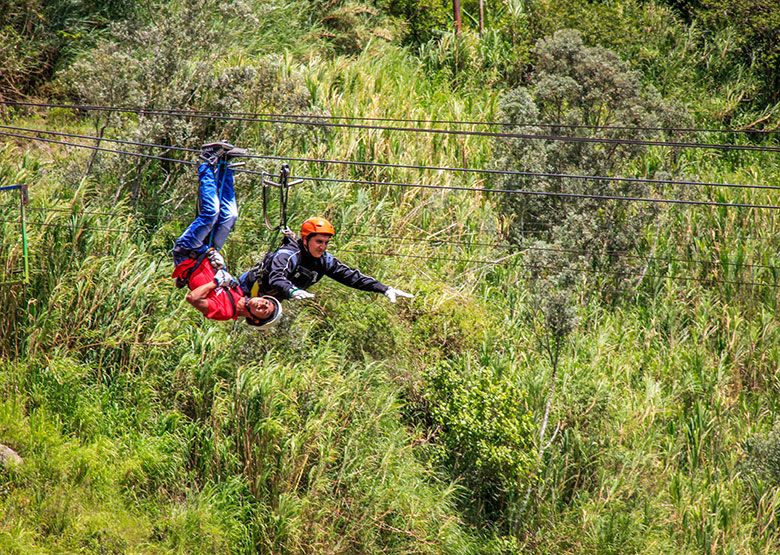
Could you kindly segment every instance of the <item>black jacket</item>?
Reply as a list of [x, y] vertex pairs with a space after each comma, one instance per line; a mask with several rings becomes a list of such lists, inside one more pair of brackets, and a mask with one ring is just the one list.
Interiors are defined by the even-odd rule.
[[388, 287], [372, 277], [363, 274], [358, 270], [341, 263], [336, 257], [326, 252], [319, 258], [312, 257], [303, 247], [302, 240], [286, 236], [282, 244], [277, 250], [267, 254], [261, 263], [243, 274], [239, 279], [240, 285], [245, 294], [252, 296], [271, 295], [280, 300], [289, 299], [292, 291], [297, 288], [306, 289], [319, 281], [323, 276], [327, 276], [346, 286], [365, 291], [384, 293]]

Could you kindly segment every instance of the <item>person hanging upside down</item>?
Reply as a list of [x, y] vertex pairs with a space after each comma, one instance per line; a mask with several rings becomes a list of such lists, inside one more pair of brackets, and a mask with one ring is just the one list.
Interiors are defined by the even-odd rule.
[[219, 253], [236, 221], [238, 214], [234, 188], [234, 171], [230, 166], [230, 159], [247, 154], [244, 150], [225, 142], [204, 144], [200, 157], [202, 161], [198, 169], [200, 181], [198, 211], [196, 218], [177, 240], [172, 252], [175, 269], [173, 275], [179, 288], [188, 286], [190, 290], [186, 298], [187, 302], [201, 312], [205, 318], [223, 321], [245, 317], [247, 324], [260, 327], [276, 322], [282, 315], [281, 302], [270, 296], [247, 296], [238, 286], [238, 281], [226, 270], [224, 259]]
[[384, 294], [394, 304], [397, 297], [414, 298], [411, 294], [383, 284], [374, 278], [363, 274], [358, 270], [344, 264], [331, 254], [326, 252], [330, 240], [335, 234], [335, 229], [327, 219], [315, 217], [303, 222], [299, 239], [292, 234], [286, 235], [282, 244], [277, 250], [267, 254], [261, 262], [240, 276], [239, 283], [245, 295], [256, 295], [260, 294], [272, 296], [279, 300], [293, 299], [297, 300], [314, 298], [314, 295], [306, 290], [319, 281], [325, 275], [342, 284], [356, 289]]

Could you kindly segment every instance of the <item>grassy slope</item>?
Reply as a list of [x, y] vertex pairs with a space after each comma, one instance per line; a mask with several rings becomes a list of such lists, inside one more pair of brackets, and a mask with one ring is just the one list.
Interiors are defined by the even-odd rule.
[[[317, 286], [317, 303], [295, 307], [278, 331], [260, 336], [240, 326], [202, 321], [171, 285], [165, 251], [179, 224], [166, 225], [157, 235], [144, 234], [143, 222], [117, 217], [47, 214], [47, 224], [79, 222], [92, 229], [75, 235], [65, 228], [39, 226], [31, 231], [32, 251], [42, 254], [30, 297], [4, 289], [2, 306], [20, 306], [15, 336], [6, 338], [0, 376], [0, 437], [26, 458], [24, 467], [0, 472], [0, 502], [7, 517], [0, 525], [0, 549], [9, 552], [205, 553], [210, 552], [467, 552], [479, 544], [455, 508], [461, 495], [426, 466], [423, 431], [405, 428], [401, 415], [428, 367], [438, 357], [467, 358], [522, 385], [529, 408], [542, 412], [549, 369], [535, 351], [530, 328], [507, 307], [527, 303], [523, 289], [505, 288], [519, 270], [484, 269], [446, 259], [501, 257], [487, 248], [452, 245], [434, 248], [392, 240], [392, 248], [402, 254], [431, 254], [432, 259], [380, 257], [354, 251], [386, 249], [389, 241], [364, 235], [395, 234], [407, 239], [431, 236], [440, 230], [484, 242], [498, 226], [488, 201], [463, 194], [321, 183], [295, 192], [292, 219], [324, 212], [345, 230], [335, 246], [343, 259], [418, 295], [413, 304], [390, 307], [384, 301], [326, 283]], [[624, 308], [585, 307], [564, 363], [552, 422], [561, 426], [546, 461], [543, 485], [534, 497], [523, 546], [534, 552], [772, 552], [777, 547], [774, 488], [740, 478], [743, 441], [771, 429], [777, 409], [778, 330], [772, 289], [750, 298], [739, 288], [657, 280], [653, 293]], [[489, 120], [495, 117], [496, 95], [477, 88], [452, 94], [393, 48], [379, 48], [354, 60], [306, 61], [300, 70], [318, 104], [335, 114]], [[669, 214], [659, 236], [658, 254], [678, 255], [678, 237], [691, 233], [699, 242], [686, 256], [775, 263], [774, 216], [692, 208]], [[331, 134], [320, 150], [296, 154], [415, 164], [482, 166], [489, 158], [489, 143], [383, 132], [348, 131]], [[78, 184], [67, 168], [84, 168], [84, 154], [19, 144], [2, 153], [2, 183], [33, 182], [33, 207], [68, 207]], [[690, 174], [702, 180], [774, 183], [779, 166], [770, 156], [704, 157], [689, 160]], [[451, 173], [428, 175], [311, 167], [303, 171], [381, 180], [476, 185], [480, 181]], [[252, 227], [241, 227], [226, 251], [235, 269], [253, 262], [245, 247], [263, 250]], [[114, 186], [97, 180], [79, 189], [95, 208], [108, 207]], [[251, 223], [257, 214], [257, 183], [246, 179], [241, 221]], [[772, 194], [725, 191], [719, 200], [771, 202]], [[745, 268], [705, 276], [749, 280], [763, 270]], [[3, 223], [3, 254], [15, 252], [16, 229]], [[101, 227], [129, 230], [123, 242]], [[254, 144], [251, 128], [241, 144]], [[112, 212], [132, 212], [120, 203]]]

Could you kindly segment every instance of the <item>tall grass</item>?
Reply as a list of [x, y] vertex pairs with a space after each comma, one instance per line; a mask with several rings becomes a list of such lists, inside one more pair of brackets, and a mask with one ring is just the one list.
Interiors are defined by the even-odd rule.
[[[413, 302], [390, 305], [383, 299], [323, 281], [313, 302], [286, 305], [286, 316], [275, 331], [257, 333], [240, 324], [206, 322], [172, 286], [167, 251], [186, 222], [144, 220], [131, 199], [114, 200], [123, 178], [100, 165], [84, 180], [84, 154], [15, 144], [0, 152], [0, 186], [20, 179], [32, 183], [32, 207], [64, 210], [38, 214], [29, 238], [38, 263], [29, 290], [0, 289], [4, 313], [0, 321], [0, 440], [26, 458], [23, 466], [0, 469], [0, 551], [12, 553], [478, 553], [774, 553], [779, 545], [777, 484], [746, 466], [748, 440], [768, 437], [776, 422], [779, 361], [774, 270], [777, 249], [774, 212], [699, 208], [669, 210], [646, 234], [656, 258], [634, 300], [618, 306], [578, 305], [580, 324], [563, 356], [549, 427], [552, 431], [531, 501], [514, 537], [480, 517], [474, 495], [460, 475], [431, 455], [442, 432], [432, 418], [427, 376], [443, 360], [461, 376], [481, 375], [494, 387], [517, 392], [517, 404], [539, 421], [545, 408], [551, 371], [522, 312], [531, 301], [520, 264], [489, 264], [509, 254], [499, 247], [502, 225], [488, 196], [469, 193], [308, 181], [291, 192], [290, 224], [320, 213], [338, 225], [333, 251], [342, 259], [418, 296]], [[307, 99], [307, 109], [343, 116], [457, 120], [495, 120], [499, 90], [455, 85], [427, 74], [426, 65], [402, 49], [376, 41], [355, 57], [302, 56], [300, 44], [264, 68]], [[484, 138], [332, 128], [316, 133], [283, 133], [255, 124], [236, 128], [230, 139], [266, 154], [422, 165], [491, 167], [492, 145]], [[680, 172], [701, 180], [767, 184], [776, 181], [779, 166], [774, 155], [697, 153], [679, 156]], [[237, 176], [241, 219], [224, 252], [235, 273], [256, 261], [278, 237], [262, 229], [258, 179]], [[486, 184], [482, 177], [461, 173], [295, 163], [294, 175], [476, 187]], [[161, 187], [154, 169], [139, 182], [160, 192], [155, 215], [189, 218], [196, 177], [183, 173]], [[673, 193], [721, 201], [774, 204], [772, 190], [711, 190]], [[14, 224], [3, 223], [0, 256], [16, 258], [18, 237]], [[60, 112], [54, 120], [71, 130], [88, 129], [79, 119]], [[273, 42], [253, 47], [258, 56], [293, 41], [279, 34]], [[731, 102], [725, 93], [713, 95], [712, 104]], [[233, 53], [236, 64], [261, 60]], [[667, 272], [703, 281], [665, 279]], [[691, 263], [687, 259], [720, 261], [727, 264]]]

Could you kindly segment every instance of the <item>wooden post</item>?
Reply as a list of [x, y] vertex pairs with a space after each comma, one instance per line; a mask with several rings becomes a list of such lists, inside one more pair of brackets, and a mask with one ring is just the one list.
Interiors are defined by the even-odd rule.
[[484, 0], [479, 0], [479, 34], [480, 38], [482, 37], [484, 29]]
[[453, 10], [455, 29], [455, 34], [458, 35], [460, 34], [462, 26], [461, 21], [461, 13], [460, 0], [453, 0]]

